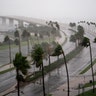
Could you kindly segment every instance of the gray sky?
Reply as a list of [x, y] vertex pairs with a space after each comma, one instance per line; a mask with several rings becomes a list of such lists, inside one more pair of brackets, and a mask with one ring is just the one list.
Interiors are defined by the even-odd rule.
[[60, 19], [67, 18], [80, 19], [78, 18], [83, 19], [90, 19], [95, 20], [96, 16], [95, 5], [96, 7], [96, 0], [0, 0], [0, 15], [14, 15], [23, 16], [27, 16], [35, 18], [41, 18], [46, 19], [55, 18], [59, 20]]

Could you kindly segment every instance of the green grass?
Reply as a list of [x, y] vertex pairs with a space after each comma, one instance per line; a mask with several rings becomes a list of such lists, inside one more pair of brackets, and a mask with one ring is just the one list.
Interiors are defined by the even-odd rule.
[[0, 75], [6, 73], [15, 69], [14, 67], [12, 68], [10, 68], [0, 72]]
[[92, 89], [90, 90], [76, 96], [96, 96], [96, 90], [95, 88], [95, 92], [94, 94]]
[[[94, 84], [92, 83], [87, 83], [83, 86], [85, 87], [83, 88], [90, 87]], [[96, 81], [94, 83], [96, 86]]]
[[[39, 37], [39, 43], [46, 42], [49, 42], [49, 38], [41, 39]], [[9, 47], [7, 44], [5, 45], [0, 45], [0, 50], [8, 49]], [[36, 43], [37, 45], [38, 41], [37, 38], [33, 38], [32, 36], [32, 40], [31, 41], [29, 41], [33, 43], [33, 40], [35, 45]], [[23, 46], [27, 45], [27, 42], [26, 41], [22, 41], [21, 44], [21, 46]], [[12, 44], [11, 43], [11, 48], [15, 48], [19, 46], [18, 45]], [[53, 37], [50, 37], [50, 42], [54, 41]]]
[[[91, 67], [91, 64], [89, 64], [86, 68], [79, 73], [79, 74], [83, 74], [87, 72]], [[95, 59], [92, 64], [94, 65], [96, 63], [96, 59]]]
[[[82, 86], [85, 88], [93, 86], [93, 81], [92, 83], [88, 82], [89, 83], [86, 83]], [[96, 81], [94, 81], [94, 85], [96, 85]], [[77, 89], [78, 89], [78, 88], [77, 87]], [[81, 89], [81, 88], [80, 87], [80, 89]]]

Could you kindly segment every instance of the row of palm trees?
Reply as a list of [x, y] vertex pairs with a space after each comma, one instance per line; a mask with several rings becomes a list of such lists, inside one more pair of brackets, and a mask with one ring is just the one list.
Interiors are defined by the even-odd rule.
[[16, 69], [16, 76], [17, 84], [18, 96], [20, 96], [20, 82], [24, 82], [25, 78], [24, 80], [24, 76], [26, 76], [28, 72], [28, 70], [30, 67], [30, 66], [27, 59], [25, 58], [28, 58], [24, 56], [23, 57], [21, 53], [16, 53], [15, 57], [13, 61], [13, 64]]
[[77, 28], [77, 32], [73, 35], [71, 35], [70, 40], [71, 42], [75, 42], [76, 47], [81, 43], [84, 35], [84, 28], [80, 25], [78, 25]]
[[[43, 61], [44, 55], [44, 51], [41, 45], [36, 45], [36, 47], [34, 47], [34, 48], [31, 55], [33, 60], [36, 65], [36, 67], [41, 67], [42, 73], [43, 87], [43, 96], [47, 95], [45, 93], [45, 89], [44, 74], [44, 68]], [[69, 83], [69, 78], [68, 69], [66, 61], [66, 58], [63, 50], [60, 44], [56, 44], [58, 45], [56, 46], [54, 51], [52, 55], [51, 53], [52, 57], [54, 54], [54, 56], [58, 56], [62, 54], [63, 54], [64, 60], [66, 71], [67, 77], [68, 91], [68, 95], [66, 96], [69, 96], [70, 91], [69, 88], [70, 90]], [[19, 54], [17, 53], [14, 60], [13, 59], [13, 63], [16, 68], [17, 78], [19, 74], [18, 70], [19, 72], [19, 70], [25, 75], [23, 71], [21, 70], [25, 70], [22, 68], [24, 68], [24, 64], [23, 66], [24, 62], [20, 62], [25, 60], [23, 59], [18, 59], [16, 58], [23, 57], [24, 58], [21, 53]], [[93, 71], [92, 58], [91, 45], [90, 40], [86, 37], [84, 37], [81, 43], [81, 46], [88, 47], [89, 46], [90, 51], [90, 55], [91, 67], [92, 71], [93, 85], [93, 93], [94, 91], [94, 87], [95, 89], [94, 82], [94, 75]], [[22, 79], [17, 79], [17, 81], [21, 80]], [[31, 68], [29, 66], [25, 68]], [[26, 70], [25, 73], [27, 72]], [[19, 86], [19, 84], [17, 85]], [[19, 87], [18, 88], [19, 91]], [[19, 94], [19, 92], [17, 93]], [[17, 95], [19, 96], [21, 95]], [[16, 62], [18, 63], [15, 63]]]
[[[36, 67], [40, 67], [40, 68], [42, 71], [43, 89], [43, 94], [44, 96], [46, 95], [45, 92], [45, 87], [44, 74], [44, 70], [43, 59], [45, 58], [46, 54], [48, 54], [49, 60], [49, 66], [50, 64], [50, 56], [52, 56], [52, 51], [54, 51], [53, 55], [54, 53], [55, 55], [53, 56], [58, 56], [58, 58], [60, 54], [63, 54], [64, 58], [64, 60], [66, 68], [67, 75], [68, 81], [68, 96], [69, 96], [69, 80], [68, 69], [67, 67], [65, 55], [63, 50], [61, 46], [62, 45], [57, 44], [57, 46], [55, 46], [55, 49], [52, 49], [50, 44], [46, 43], [45, 44], [45, 45], [43, 43], [44, 46], [46, 45], [46, 47], [42, 47], [40, 44], [35, 45], [33, 48], [31, 55], [33, 61], [36, 65]], [[13, 61], [13, 64], [16, 69], [16, 76], [17, 82], [18, 96], [20, 96], [20, 82], [25, 81], [24, 76], [27, 75], [28, 71], [28, 70], [30, 67], [30, 66], [27, 60], [25, 59], [28, 57], [23, 56], [21, 52], [21, 47], [20, 40], [21, 42], [20, 38], [21, 40], [20, 34], [18, 30], [16, 30], [14, 34], [15, 38], [16, 36], [15, 42], [18, 46], [19, 44], [19, 53], [16, 53], [15, 57]], [[24, 29], [22, 36], [22, 37], [27, 39], [28, 49], [29, 52], [29, 40], [30, 34], [25, 30]], [[56, 21], [55, 24], [55, 25], [59, 31], [59, 25]], [[8, 36], [6, 37], [8, 37], [7, 42], [8, 40], [10, 44], [10, 40]], [[11, 48], [8, 49], [10, 49], [10, 53], [11, 52]], [[10, 47], [10, 45], [8, 46]], [[11, 59], [11, 56], [10, 57]]]
[[[26, 61], [26, 57], [22, 56], [22, 54], [20, 48], [20, 43], [19, 45], [19, 53], [16, 53], [15, 57], [13, 61], [13, 63], [16, 68], [16, 72], [17, 76], [16, 75], [17, 81], [17, 86], [18, 92], [18, 96], [20, 96], [20, 81], [23, 81], [24, 83], [24, 77], [27, 73], [27, 71], [30, 67], [30, 66], [27, 60]], [[33, 60], [36, 65], [36, 67], [40, 67], [42, 71], [43, 88], [43, 96], [47, 95], [45, 93], [45, 89], [44, 74], [44, 69], [43, 60], [45, 56], [45, 51], [40, 44], [39, 44], [35, 46], [32, 51], [31, 56]], [[50, 52], [50, 48], [48, 48], [49, 61], [50, 63], [50, 56], [57, 56], [59, 59], [59, 55], [60, 55], [62, 54], [64, 58], [64, 61], [66, 70], [67, 78], [68, 92], [68, 96], [70, 95], [69, 81], [68, 66], [67, 68], [66, 58], [63, 50], [60, 44], [57, 44], [57, 45], [53, 51], [52, 55]], [[90, 53], [91, 67], [92, 71], [93, 85], [93, 93], [94, 91], [94, 76], [92, 64], [92, 58], [91, 45], [90, 40], [88, 38], [82, 37], [81, 45], [85, 47], [88, 47], [88, 45], [90, 49]], [[15, 34], [18, 38], [19, 36], [19, 34], [17, 30]], [[77, 29], [83, 32], [81, 26]], [[25, 34], [23, 34], [25, 37], [26, 31]], [[28, 34], [27, 34], [28, 36], [30, 35]], [[19, 40], [20, 42], [20, 37]], [[9, 48], [10, 50], [10, 45]]]
[[[17, 82], [18, 96], [20, 96], [20, 81], [24, 81], [24, 79], [23, 75], [26, 75], [27, 73], [27, 69], [31, 68], [30, 67], [28, 61], [27, 62], [26, 57], [22, 56], [22, 54], [20, 53], [16, 53], [15, 57], [13, 61], [13, 63], [16, 69], [16, 75], [17, 73], [16, 79], [17, 77]], [[36, 65], [36, 67], [41, 67], [42, 74], [43, 88], [43, 96], [47, 95], [45, 93], [45, 88], [44, 73], [44, 67], [43, 63], [44, 55], [44, 51], [41, 45], [39, 44], [37, 45], [36, 45], [32, 51], [31, 58], [32, 56], [32, 59]], [[65, 65], [67, 75], [68, 87], [68, 96], [69, 96], [69, 77], [68, 70], [67, 66], [66, 59], [64, 52], [60, 44], [57, 44], [57, 45], [53, 53], [55, 55], [53, 56], [58, 56], [62, 54], [63, 54]]]
[[[65, 68], [66, 68], [67, 80], [68, 90], [68, 94], [67, 96], [71, 95], [70, 94], [69, 79], [68, 69], [66, 61], [66, 58], [63, 50], [61, 45], [57, 43], [56, 48], [55, 46], [54, 50], [50, 51], [50, 47], [48, 44], [48, 47], [44, 49], [40, 44], [38, 44], [34, 47], [32, 51], [31, 56], [33, 60], [36, 65], [36, 67], [40, 67], [42, 72], [43, 88], [43, 96], [47, 95], [45, 93], [45, 86], [44, 75], [44, 71], [43, 58], [44, 60], [46, 50], [48, 51], [49, 63], [50, 65], [50, 56], [57, 56], [59, 59], [59, 55], [60, 55], [62, 54], [64, 58]], [[19, 53], [16, 53], [15, 57], [13, 61], [13, 63], [16, 68], [16, 72], [17, 76], [16, 75], [17, 81], [17, 86], [18, 92], [18, 96], [20, 96], [20, 81], [22, 82], [23, 80], [23, 83], [25, 79], [24, 78], [24, 77], [27, 73], [29, 71], [27, 71], [30, 67], [30, 66], [27, 60], [26, 61], [26, 57], [23, 56], [21, 52], [20, 45], [20, 44], [21, 43], [19, 42]], [[81, 35], [82, 39], [80, 42], [81, 45], [85, 47], [88, 47], [88, 45], [90, 49], [90, 53], [91, 67], [92, 71], [93, 85], [93, 93], [94, 91], [94, 76], [92, 63], [92, 59], [91, 44], [89, 38], [83, 37], [83, 35], [82, 36]], [[79, 26], [78, 31], [79, 29], [79, 33], [81, 36], [80, 32], [82, 31], [83, 32], [82, 34], [84, 34], [84, 32], [81, 26]], [[16, 37], [18, 37], [17, 39], [19, 39], [19, 41], [20, 41], [20, 39], [18, 31], [16, 29], [16, 34], [15, 32]], [[27, 35], [29, 36], [29, 32], [28, 35], [26, 31], [25, 31], [24, 35], [23, 33], [24, 37]], [[8, 38], [9, 42], [9, 50], [11, 46], [10, 45], [10, 41]], [[26, 39], [28, 40], [29, 37]], [[94, 40], [96, 41], [95, 38]], [[11, 53], [11, 50], [10, 51]]]
[[[95, 83], [94, 83], [94, 70], [93, 70], [93, 64], [92, 64], [92, 48], [91, 47], [90, 39], [88, 37], [84, 37], [84, 28], [81, 25], [78, 26], [77, 30], [78, 30], [78, 33], [75, 33], [75, 35], [71, 35], [71, 37], [70, 37], [70, 41], [72, 41], [72, 42], [76, 42], [76, 39], [78, 39], [78, 36], [81, 38], [81, 42], [78, 44], [85, 47], [89, 47], [89, 52], [90, 52], [90, 62], [91, 62], [92, 81], [93, 83], [92, 83], [93, 84], [93, 94], [95, 92]], [[78, 22], [80, 24], [80, 23], [85, 23], [89, 25], [92, 24], [92, 25], [95, 25], [95, 23], [93, 22], [80, 21], [80, 22]], [[96, 38], [94, 38], [94, 43], [96, 43]], [[77, 36], [77, 35], [79, 35]]]
[[[82, 42], [81, 45], [85, 47], [89, 47], [90, 57], [91, 66], [92, 78], [93, 90], [93, 94], [95, 91], [95, 86], [94, 73], [92, 61], [92, 50], [91, 46], [90, 39], [86, 37], [84, 37]], [[94, 38], [94, 43], [96, 43], [96, 38]]]
[[[29, 40], [31, 36], [30, 37], [30, 33], [25, 30], [23, 31], [22, 35], [21, 35], [20, 34], [20, 33], [17, 29], [14, 33], [15, 40], [14, 41], [15, 44], [18, 45], [19, 51], [21, 54], [21, 36], [22, 36], [22, 39], [25, 39], [27, 42], [28, 49], [27, 47], [28, 50], [28, 54], [29, 52]], [[9, 35], [5, 36], [4, 40], [4, 44], [8, 44], [9, 48], [9, 63], [13, 62], [12, 61], [11, 50], [11, 44], [13, 44], [13, 42], [9, 36], [7, 36]]]

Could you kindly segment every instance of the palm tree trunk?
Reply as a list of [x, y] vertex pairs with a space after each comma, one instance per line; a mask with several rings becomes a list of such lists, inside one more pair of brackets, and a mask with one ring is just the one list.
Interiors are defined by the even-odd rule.
[[19, 76], [19, 72], [18, 68], [16, 68], [17, 80], [17, 86], [18, 96], [20, 96], [20, 84], [18, 76]]
[[43, 96], [47, 95], [45, 93], [45, 86], [44, 75], [44, 71], [43, 64], [43, 60], [42, 62], [42, 75], [43, 87]]
[[27, 41], [28, 51], [28, 55], [29, 53], [29, 37], [27, 37]]
[[19, 35], [19, 53], [21, 53], [21, 41], [20, 32]]
[[30, 35], [30, 40], [31, 47], [32, 49], [32, 45], [34, 44], [34, 41]]
[[94, 88], [95, 90], [94, 78], [93, 66], [92, 61], [92, 53], [91, 46], [91, 42], [89, 48], [90, 52], [90, 56], [91, 66], [92, 75], [93, 83], [93, 94], [95, 91]]
[[51, 61], [50, 54], [48, 54], [49, 62], [49, 76], [51, 76], [50, 68], [51, 66], [50, 67]]
[[70, 93], [69, 86], [69, 75], [67, 66], [66, 59], [63, 49], [62, 48], [62, 53], [64, 58], [66, 70], [67, 78], [67, 83], [68, 95], [67, 96], [71, 95], [70, 94], [69, 91]]
[[50, 73], [50, 65], [51, 63], [50, 58], [50, 54], [48, 54], [49, 60], [49, 75]]
[[9, 52], [10, 64], [11, 62], [11, 50], [10, 39], [9, 41]]

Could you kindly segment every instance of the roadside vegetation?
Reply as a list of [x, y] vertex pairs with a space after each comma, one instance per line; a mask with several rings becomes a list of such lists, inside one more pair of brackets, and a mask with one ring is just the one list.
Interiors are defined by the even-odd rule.
[[96, 88], [94, 94], [92, 89], [90, 90], [85, 92], [78, 95], [76, 96], [96, 96]]
[[[56, 62], [49, 64], [51, 65], [45, 66], [44, 67], [44, 73], [46, 74], [51, 71], [57, 68], [62, 66], [64, 63], [64, 62], [63, 58], [59, 58], [59, 60], [55, 61]], [[66, 60], [67, 62], [76, 56], [83, 48], [81, 47], [79, 47], [75, 49], [68, 54], [66, 56]], [[34, 83], [34, 79], [35, 80], [41, 76], [41, 71], [36, 71], [35, 74], [35, 76], [32, 75], [35, 73], [31, 73], [33, 74], [29, 76], [27, 80], [28, 81], [33, 81]]]
[[[89, 64], [86, 68], [82, 70], [79, 74], [83, 74], [87, 72], [91, 67], [91, 64]], [[92, 64], [94, 66], [95, 63], [96, 65], [96, 59], [95, 59]]]

